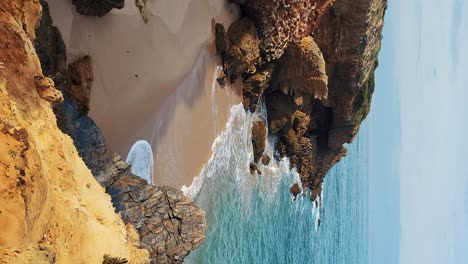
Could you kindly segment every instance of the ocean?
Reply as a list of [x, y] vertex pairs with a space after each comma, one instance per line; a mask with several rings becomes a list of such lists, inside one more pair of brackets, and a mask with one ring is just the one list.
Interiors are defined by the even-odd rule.
[[[184, 193], [193, 199], [206, 213], [207, 227], [206, 242], [199, 248], [191, 252], [185, 260], [186, 263], [226, 264], [233, 263], [323, 263], [363, 264], [368, 262], [367, 227], [368, 216], [369, 130], [364, 122], [355, 142], [347, 146], [349, 153], [326, 176], [321, 202], [316, 204], [310, 200], [308, 195], [304, 197], [299, 196], [294, 202], [288, 188], [295, 182], [300, 182], [297, 172], [289, 169], [288, 159], [277, 161], [273, 159], [268, 166], [258, 165], [261, 175], [250, 175], [249, 164], [253, 159], [250, 130], [253, 121], [263, 113], [250, 114], [244, 111], [243, 106], [239, 104], [232, 107], [226, 128], [216, 139], [212, 148], [212, 155], [190, 187], [183, 187]], [[268, 138], [266, 152], [273, 158], [274, 138]], [[318, 218], [322, 219], [318, 227]]]

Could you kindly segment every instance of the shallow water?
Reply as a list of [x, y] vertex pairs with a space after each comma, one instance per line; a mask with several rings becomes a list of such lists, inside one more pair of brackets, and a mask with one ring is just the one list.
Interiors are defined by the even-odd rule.
[[[354, 143], [348, 146], [349, 154], [329, 172], [326, 179], [321, 210], [321, 226], [316, 230], [318, 211], [308, 197], [300, 197], [294, 202], [289, 191], [290, 185], [299, 180], [297, 172], [289, 170], [288, 160], [272, 161], [268, 166], [258, 165], [262, 175], [251, 175], [247, 167], [253, 158], [250, 137], [251, 122], [259, 115], [245, 114], [242, 105], [236, 105], [231, 110], [231, 115], [225, 131], [218, 137], [213, 145], [213, 155], [189, 188], [184, 187], [183, 191], [194, 199], [199, 206], [206, 210], [208, 228], [206, 241], [204, 245], [191, 253], [186, 259], [187, 263], [367, 263], [367, 202], [368, 148], [367, 125], [361, 128], [360, 135]], [[268, 155], [273, 156], [272, 144], [267, 144]]]

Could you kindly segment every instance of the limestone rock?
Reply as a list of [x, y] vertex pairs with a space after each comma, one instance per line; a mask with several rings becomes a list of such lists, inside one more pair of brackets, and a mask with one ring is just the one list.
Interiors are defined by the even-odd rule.
[[258, 29], [260, 37], [262, 41], [261, 46], [262, 56], [266, 62], [280, 58], [288, 44], [292, 42], [298, 41], [309, 35], [316, 26], [320, 18], [323, 14], [332, 4], [335, 0], [273, 0], [269, 1], [257, 0], [251, 0], [247, 1], [235, 1], [241, 4], [247, 15], [255, 24]]
[[275, 73], [272, 81], [273, 85], [272, 89], [294, 94], [297, 95], [313, 95], [314, 98], [327, 98], [328, 90], [328, 79], [325, 68], [325, 61], [319, 48], [312, 37], [306, 37], [299, 41], [300, 42], [293, 43], [286, 49], [284, 54], [276, 64]]
[[380, 49], [382, 34], [383, 20], [387, 4], [387, 0], [337, 0], [333, 7], [324, 15], [319, 25], [313, 33], [315, 39], [322, 52], [327, 63], [326, 70], [329, 80], [329, 91], [330, 105], [334, 110], [334, 122], [337, 127], [350, 124], [359, 125], [366, 116], [370, 108], [371, 98], [374, 86], [373, 79], [373, 73], [377, 65], [377, 55]]
[[36, 76], [34, 77], [34, 81], [36, 88], [36, 90], [41, 98], [49, 102], [53, 105], [57, 104], [64, 101], [63, 95], [60, 91], [55, 88], [55, 84], [53, 80], [47, 77], [40, 76]]
[[252, 112], [256, 111], [261, 101], [265, 91], [267, 89], [271, 76], [272, 71], [273, 73], [273, 65], [267, 65], [266, 67], [258, 71], [253, 74], [248, 76], [243, 82], [242, 94], [243, 98], [243, 104], [246, 109]]
[[105, 15], [109, 12], [114, 8], [121, 9], [125, 6], [125, 0], [72, 0], [73, 5], [75, 5], [77, 12], [83, 15], [88, 16], [96, 16], [101, 17]]
[[231, 24], [226, 34], [224, 27], [220, 24], [215, 25], [215, 37], [217, 52], [222, 58], [224, 66], [224, 70], [230, 82], [234, 82], [238, 77], [242, 77], [250, 73], [254, 73], [256, 70], [256, 65], [259, 61], [260, 55], [260, 51], [259, 47], [260, 43], [255, 26], [252, 21], [247, 18], [243, 18]]
[[347, 152], [342, 145], [353, 141], [357, 134], [360, 124], [367, 116], [374, 87], [374, 71], [377, 65], [377, 54], [379, 50], [383, 21], [387, 0], [318, 0], [274, 0], [270, 1], [254, 0], [235, 0], [241, 6], [246, 16], [254, 22], [258, 32], [261, 61], [255, 65], [257, 71], [243, 75], [243, 102], [246, 110], [256, 111], [260, 102], [265, 102], [268, 119], [268, 132], [278, 138], [275, 148], [279, 152], [274, 158], [289, 157], [291, 166], [296, 168], [300, 175], [303, 186], [312, 189], [313, 197], [319, 193], [324, 176]]

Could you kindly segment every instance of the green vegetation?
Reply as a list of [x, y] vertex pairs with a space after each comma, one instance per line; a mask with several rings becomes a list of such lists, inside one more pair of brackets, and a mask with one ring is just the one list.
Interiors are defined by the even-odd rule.
[[106, 254], [103, 256], [103, 260], [102, 264], [128, 264], [128, 260], [124, 258], [116, 257], [112, 257], [108, 254]]
[[354, 103], [354, 113], [353, 124], [360, 124], [367, 116], [370, 111], [372, 97], [375, 87], [375, 71], [378, 65], [378, 59], [375, 59], [374, 67], [370, 74], [368, 78], [359, 89], [359, 90]]

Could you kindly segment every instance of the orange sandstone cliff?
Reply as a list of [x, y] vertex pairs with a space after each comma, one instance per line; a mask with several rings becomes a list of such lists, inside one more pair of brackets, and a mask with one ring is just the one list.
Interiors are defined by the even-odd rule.
[[0, 263], [101, 263], [104, 255], [126, 258], [132, 263], [146, 263], [148, 259], [148, 252], [140, 247], [138, 237], [133, 227], [125, 225], [119, 215], [115, 213], [110, 198], [95, 179], [79, 156], [70, 137], [61, 132], [57, 125], [51, 104], [62, 101], [61, 93], [54, 88], [53, 82], [42, 78], [42, 69], [32, 43], [35, 38], [35, 26], [41, 14], [41, 7], [38, 0], [0, 0], [0, 7], [0, 251]]

